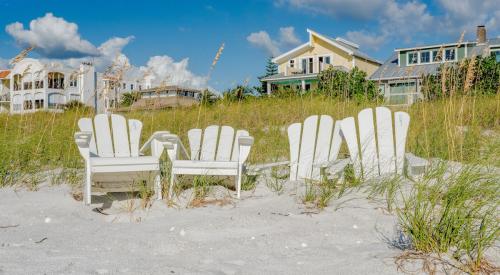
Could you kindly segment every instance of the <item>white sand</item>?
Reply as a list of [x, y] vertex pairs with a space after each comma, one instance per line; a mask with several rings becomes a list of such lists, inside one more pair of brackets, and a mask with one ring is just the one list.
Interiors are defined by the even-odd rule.
[[375, 204], [366, 200], [363, 194], [353, 194], [332, 202], [330, 206], [318, 214], [304, 214], [308, 211], [299, 201], [299, 197], [305, 190], [290, 188], [280, 196], [272, 192], [263, 184], [259, 184], [255, 192], [244, 192], [241, 200], [234, 200], [232, 205], [221, 206], [211, 205], [199, 208], [181, 209], [168, 208], [164, 202], [155, 202], [149, 210], [137, 210], [131, 214], [126, 211], [127, 201], [116, 201], [104, 211], [112, 214], [107, 216], [91, 211], [95, 207], [101, 207], [101, 202], [88, 207], [73, 199], [68, 186], [43, 186], [36, 192], [6, 188], [0, 189], [0, 226], [19, 225], [15, 227], [0, 228], [0, 274], [269, 274], [398, 274], [393, 257], [401, 252], [389, 246], [383, 238], [395, 236], [396, 218], [385, 213]]

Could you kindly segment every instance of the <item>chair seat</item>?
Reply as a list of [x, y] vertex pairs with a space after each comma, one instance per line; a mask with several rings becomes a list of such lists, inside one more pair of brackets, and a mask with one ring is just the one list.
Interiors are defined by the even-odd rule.
[[146, 171], [150, 171], [159, 170], [159, 158], [151, 156], [142, 156], [138, 157], [91, 157], [90, 160], [92, 172], [108, 173], [115, 172], [127, 172]]
[[211, 161], [191, 160], [177, 160], [173, 162], [172, 167], [175, 168], [183, 168], [204, 169], [238, 169], [238, 165], [239, 165], [237, 161]]

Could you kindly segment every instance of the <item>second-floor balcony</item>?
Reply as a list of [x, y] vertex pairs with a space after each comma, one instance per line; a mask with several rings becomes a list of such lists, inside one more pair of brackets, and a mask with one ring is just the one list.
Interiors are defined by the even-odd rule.
[[331, 64], [320, 62], [314, 61], [312, 62], [303, 62], [302, 66], [298, 67], [292, 67], [288, 64], [285, 68], [285, 71], [283, 72], [285, 76], [299, 75], [306, 74], [316, 74], [329, 68], [334, 66]]

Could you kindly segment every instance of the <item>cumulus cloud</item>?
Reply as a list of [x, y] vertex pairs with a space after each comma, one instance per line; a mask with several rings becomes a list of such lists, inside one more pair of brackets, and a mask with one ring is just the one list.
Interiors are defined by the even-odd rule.
[[389, 41], [402, 39], [405, 43], [409, 44], [426, 37], [438, 35], [444, 36], [448, 40], [457, 39], [465, 29], [469, 38], [475, 33], [475, 26], [485, 24], [490, 33], [490, 37], [497, 35], [500, 28], [500, 7], [497, 0], [464, 0], [460, 1], [452, 0], [435, 0], [436, 9], [431, 9], [421, 0], [307, 0], [275, 0], [276, 7], [286, 7], [300, 11], [333, 17], [339, 19], [360, 19], [369, 22], [366, 28], [351, 30], [346, 33], [347, 38], [365, 47], [376, 50]]
[[247, 36], [247, 41], [254, 46], [262, 49], [268, 54], [272, 56], [276, 56], [280, 54], [283, 48], [294, 46], [296, 46], [301, 43], [300, 39], [296, 35], [294, 27], [289, 26], [287, 27], [283, 27], [279, 29], [279, 34], [277, 40], [272, 39], [267, 31], [262, 30], [257, 32], [252, 33]]
[[383, 34], [369, 33], [365, 31], [348, 31], [346, 34], [347, 39], [356, 43], [363, 46], [364, 47], [376, 50], [378, 50], [380, 47], [385, 41], [387, 37]]
[[338, 18], [343, 17], [348, 17], [356, 19], [366, 20], [376, 18], [378, 14], [385, 6], [386, 0], [276, 0], [275, 5], [279, 7], [288, 7], [314, 13], [327, 15]]
[[154, 56], [150, 58], [146, 65], [140, 67], [140, 72], [147, 73], [153, 77], [152, 85], [155, 86], [165, 83], [170, 84], [195, 88], [206, 88], [208, 84], [208, 77], [195, 75], [188, 69], [189, 59], [185, 58], [177, 62], [172, 58], [166, 55], [161, 56]]
[[[6, 30], [17, 42], [21, 47], [34, 46], [36, 51], [41, 57], [42, 61], [49, 62], [58, 61], [69, 67], [77, 68], [83, 62], [92, 62], [98, 71], [102, 72], [114, 62], [121, 64], [129, 64], [125, 77], [129, 80], [142, 80], [146, 73], [152, 76], [152, 85], [158, 85], [162, 83], [186, 86], [196, 88], [206, 88], [208, 84], [208, 77], [194, 74], [188, 68], [189, 62], [188, 58], [177, 61], [167, 55], [151, 57], [145, 66], [130, 65], [130, 60], [123, 52], [124, 48], [134, 40], [134, 36], [110, 38], [97, 47], [90, 42], [82, 38], [78, 31], [78, 24], [68, 22], [63, 18], [55, 17], [52, 13], [48, 13], [44, 16], [31, 21], [27, 30], [22, 23], [16, 22], [6, 26]], [[287, 43], [293, 43], [293, 29], [291, 34], [289, 29], [286, 34]], [[0, 59], [0, 68], [8, 68], [8, 60]]]
[[51, 13], [47, 13], [45, 16], [32, 20], [29, 25], [29, 29], [25, 29], [23, 23], [17, 22], [7, 25], [5, 29], [22, 47], [34, 46], [36, 52], [47, 58], [65, 58], [89, 56], [97, 56], [100, 54], [98, 50], [93, 44], [86, 40], [82, 39], [78, 31], [78, 26], [74, 23], [68, 22], [62, 18], [56, 17]]

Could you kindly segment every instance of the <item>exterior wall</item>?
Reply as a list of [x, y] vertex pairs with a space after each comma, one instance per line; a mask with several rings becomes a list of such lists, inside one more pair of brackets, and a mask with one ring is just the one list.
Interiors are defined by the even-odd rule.
[[359, 68], [361, 70], [367, 73], [367, 76], [370, 77], [379, 67], [379, 65], [370, 61], [364, 60], [359, 58], [355, 58], [355, 66]]
[[312, 36], [312, 42], [313, 46], [312, 48], [294, 56], [284, 62], [278, 64], [278, 69], [280, 73], [286, 72], [287, 68], [290, 59], [295, 59], [295, 68], [302, 68], [302, 59], [312, 57], [314, 66], [314, 73], [318, 73], [318, 65], [319, 63], [318, 58], [321, 56], [330, 56], [330, 61], [331, 65], [336, 66], [342, 66], [352, 70], [353, 66], [353, 57], [346, 53], [342, 50], [331, 45], [315, 36]]

